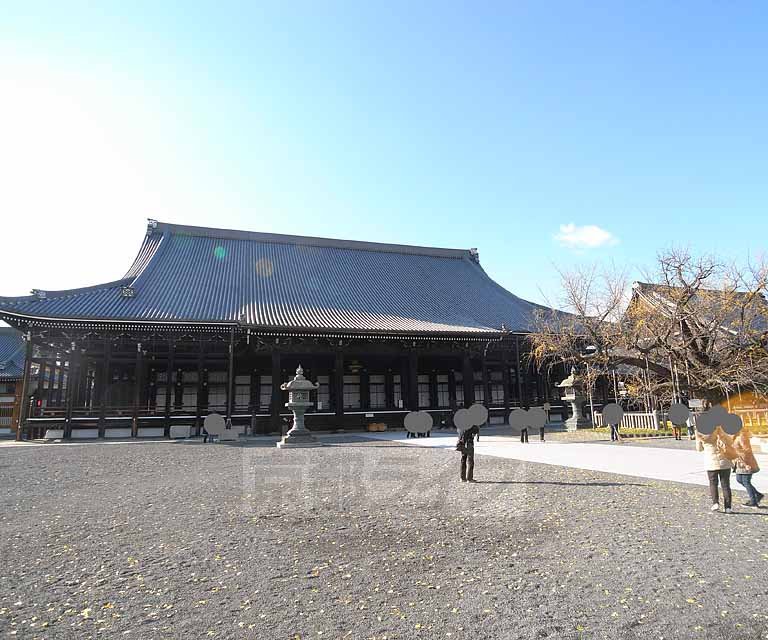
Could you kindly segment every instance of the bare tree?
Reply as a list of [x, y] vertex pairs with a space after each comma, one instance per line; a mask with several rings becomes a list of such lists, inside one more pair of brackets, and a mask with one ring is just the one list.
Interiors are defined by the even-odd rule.
[[685, 395], [719, 401], [725, 396], [747, 390], [765, 398], [768, 393], [768, 306], [765, 295], [768, 284], [768, 266], [763, 260], [743, 265], [722, 262], [710, 257], [694, 257], [687, 250], [671, 249], [659, 254], [653, 271], [645, 275], [646, 282], [635, 282], [630, 291], [625, 273], [587, 269], [561, 274], [564, 298], [560, 307], [569, 314], [545, 313], [539, 316], [537, 329], [532, 336], [533, 354], [540, 366], [558, 362], [573, 364], [584, 360], [587, 347], [592, 347], [591, 362], [596, 375], [619, 371], [629, 394], [647, 404], [668, 403]]
[[582, 379], [589, 389], [593, 389], [601, 376], [610, 375], [616, 365], [616, 355], [622, 347], [622, 333], [621, 318], [631, 296], [628, 275], [614, 266], [602, 269], [592, 266], [579, 268], [572, 271], [559, 271], [562, 284], [562, 298], [549, 305], [566, 311], [543, 310], [537, 315], [535, 332], [531, 335], [532, 343], [531, 356], [540, 368], [552, 368], [559, 364], [580, 367]]

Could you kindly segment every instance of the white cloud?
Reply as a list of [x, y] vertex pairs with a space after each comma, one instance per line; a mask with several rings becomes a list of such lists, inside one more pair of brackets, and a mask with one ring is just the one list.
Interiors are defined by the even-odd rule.
[[612, 233], [595, 225], [590, 225], [578, 226], [573, 223], [560, 225], [560, 232], [555, 236], [555, 240], [565, 247], [577, 250], [585, 250], [618, 244], [619, 240]]

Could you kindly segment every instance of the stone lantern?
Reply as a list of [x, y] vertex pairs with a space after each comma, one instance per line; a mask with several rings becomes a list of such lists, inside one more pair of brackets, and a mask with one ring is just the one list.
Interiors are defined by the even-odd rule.
[[563, 389], [562, 395], [562, 399], [571, 405], [572, 416], [565, 421], [565, 426], [568, 431], [574, 431], [581, 428], [591, 428], [592, 424], [591, 420], [582, 416], [582, 408], [586, 400], [584, 393], [584, 383], [582, 379], [577, 376], [575, 369], [572, 366], [570, 375], [556, 386]]
[[317, 390], [319, 386], [305, 379], [302, 368], [299, 364], [294, 379], [281, 385], [281, 389], [289, 392], [289, 401], [285, 404], [293, 413], [294, 417], [293, 426], [277, 445], [278, 448], [302, 448], [323, 446], [312, 436], [310, 431], [304, 426], [304, 416], [306, 411], [312, 404], [310, 397], [311, 391]]

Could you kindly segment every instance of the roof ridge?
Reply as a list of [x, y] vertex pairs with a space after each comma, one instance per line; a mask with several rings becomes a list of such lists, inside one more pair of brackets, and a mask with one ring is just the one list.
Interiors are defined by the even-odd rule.
[[422, 255], [460, 259], [472, 257], [471, 250], [384, 243], [284, 234], [249, 231], [182, 225], [157, 221], [152, 221], [153, 230], [160, 232], [166, 231], [177, 234], [222, 239], [259, 241], [270, 243], [339, 248], [346, 249]]

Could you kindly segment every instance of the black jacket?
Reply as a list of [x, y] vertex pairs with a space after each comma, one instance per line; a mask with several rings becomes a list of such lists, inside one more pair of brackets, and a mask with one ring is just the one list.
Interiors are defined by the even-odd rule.
[[479, 427], [475, 426], [464, 431], [460, 437], [460, 441], [464, 443], [465, 450], [474, 450], [474, 442], [476, 435], [479, 441]]

